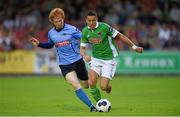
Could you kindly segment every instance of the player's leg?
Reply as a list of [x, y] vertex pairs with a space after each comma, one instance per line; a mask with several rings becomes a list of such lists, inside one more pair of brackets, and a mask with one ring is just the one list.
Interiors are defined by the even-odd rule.
[[110, 79], [106, 77], [102, 77], [101, 76], [100, 85], [101, 90], [106, 91], [106, 93], [110, 93], [112, 89], [112, 86], [110, 84]]
[[101, 66], [98, 60], [99, 59], [96, 59], [92, 57], [91, 60], [91, 62], [89, 64], [89, 78], [90, 92], [95, 100], [96, 102], [100, 100], [101, 99], [101, 95], [99, 90], [96, 85], [98, 80], [98, 78], [100, 74], [101, 70]]
[[99, 90], [96, 85], [97, 83], [98, 75], [94, 70], [90, 69], [89, 72], [89, 78], [90, 92], [97, 103], [101, 98], [101, 94]]
[[87, 89], [88, 87], [89, 89], [88, 76], [88, 75], [85, 64], [83, 60], [84, 59], [80, 59], [80, 60], [76, 62], [76, 68], [75, 69], [77, 76], [80, 80], [81, 85], [82, 87]]
[[112, 89], [112, 86], [110, 84], [110, 80], [112, 80], [113, 76], [114, 76], [117, 64], [116, 60], [114, 59], [111, 60], [103, 61], [102, 70], [101, 78], [100, 82], [100, 86], [102, 90], [108, 92], [106, 93], [110, 93]]
[[90, 108], [90, 111], [96, 111], [96, 109], [93, 105], [91, 101], [86, 94], [82, 89], [77, 77], [76, 73], [74, 72], [76, 71], [72, 71], [72, 72], [67, 73], [65, 77], [68, 83], [72, 85], [75, 90], [76, 96], [84, 103]]
[[64, 77], [68, 83], [72, 85], [75, 91], [76, 96], [84, 103], [89, 107], [90, 107], [91, 112], [92, 111], [96, 111], [96, 108], [95, 108], [90, 100], [86, 94], [82, 89], [78, 79], [77, 76], [76, 72], [74, 71], [75, 65], [76, 63], [69, 65], [61, 65], [59, 66]]
[[[89, 88], [88, 77], [88, 75], [84, 61], [82, 59], [76, 62], [76, 70], [75, 70], [77, 74], [77, 76], [80, 80], [81, 83], [84, 88]], [[91, 108], [91, 111], [97, 111], [95, 107], [93, 105]]]
[[76, 74], [75, 71], [70, 71], [72, 72], [67, 73], [65, 77], [66, 81], [75, 89], [73, 90], [77, 90], [81, 88], [81, 86], [79, 82]]
[[89, 85], [88, 80], [83, 81], [85, 80], [80, 80], [80, 83], [83, 88], [88, 89], [89, 87]]

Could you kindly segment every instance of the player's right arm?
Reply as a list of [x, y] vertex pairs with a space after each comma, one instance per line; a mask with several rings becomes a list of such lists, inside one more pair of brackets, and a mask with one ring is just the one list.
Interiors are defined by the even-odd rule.
[[32, 37], [31, 36], [30, 41], [34, 46], [38, 46], [40, 42], [36, 39], [37, 38]]
[[86, 46], [82, 46], [81, 44], [80, 49], [80, 53], [84, 60], [87, 62], [91, 61], [91, 57], [90, 56], [86, 54]]
[[48, 41], [47, 43], [43, 43], [39, 42], [39, 40], [33, 37], [31, 37], [30, 40], [31, 43], [35, 46], [47, 49], [53, 48], [54, 44], [52, 42]]
[[85, 37], [87, 36], [86, 33], [86, 29], [84, 28], [82, 32], [82, 35], [80, 47], [80, 53], [84, 60], [87, 62], [91, 61], [91, 57], [90, 56], [86, 54], [86, 47], [88, 43], [88, 39]]

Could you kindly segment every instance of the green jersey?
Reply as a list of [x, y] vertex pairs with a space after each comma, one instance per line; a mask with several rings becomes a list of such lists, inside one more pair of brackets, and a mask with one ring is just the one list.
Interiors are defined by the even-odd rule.
[[82, 33], [81, 46], [86, 46], [86, 44], [91, 44], [92, 46], [92, 56], [96, 58], [105, 60], [109, 60], [117, 56], [118, 56], [118, 50], [113, 39], [118, 33], [118, 31], [112, 28], [112, 27], [105, 23], [101, 22], [97, 22], [96, 27], [95, 29], [91, 29], [87, 26], [83, 28]]

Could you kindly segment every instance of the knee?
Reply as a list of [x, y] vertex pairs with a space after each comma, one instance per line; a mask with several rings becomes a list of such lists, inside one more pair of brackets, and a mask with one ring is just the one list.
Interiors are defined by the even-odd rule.
[[79, 83], [70, 83], [74, 89], [78, 89], [82, 87], [81, 86]]
[[83, 83], [82, 87], [86, 89], [90, 88], [88, 87], [90, 86], [86, 84], [85, 86]]
[[86, 89], [90, 88], [89, 87], [89, 85], [88, 80], [84, 80], [86, 81], [80, 81], [81, 86]]
[[88, 81], [90, 86], [93, 87], [91, 86], [96, 86], [97, 81], [95, 80], [90, 80]]
[[107, 86], [105, 85], [100, 85], [101, 90], [105, 91], [107, 88]]

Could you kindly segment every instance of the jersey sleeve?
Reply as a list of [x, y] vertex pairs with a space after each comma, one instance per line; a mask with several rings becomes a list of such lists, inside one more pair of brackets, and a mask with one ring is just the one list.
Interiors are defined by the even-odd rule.
[[38, 46], [39, 47], [46, 49], [48, 49], [53, 48], [54, 44], [52, 40], [50, 39], [49, 34], [48, 32], [48, 42], [43, 42], [45, 43], [40, 42]]
[[82, 32], [81, 44], [79, 45], [84, 46], [86, 46], [89, 42], [87, 37], [87, 33], [85, 32], [87, 32], [84, 28]]
[[48, 33], [48, 43], [52, 45], [54, 45], [54, 42], [51, 40], [50, 33]]
[[72, 34], [72, 36], [76, 39], [81, 39], [82, 35], [81, 31], [77, 28], [75, 27], [73, 27]]
[[108, 28], [108, 32], [107, 30], [108, 35], [109, 35], [113, 38], [117, 37], [115, 36], [120, 32], [118, 31], [112, 27], [110, 25], [106, 24]]

